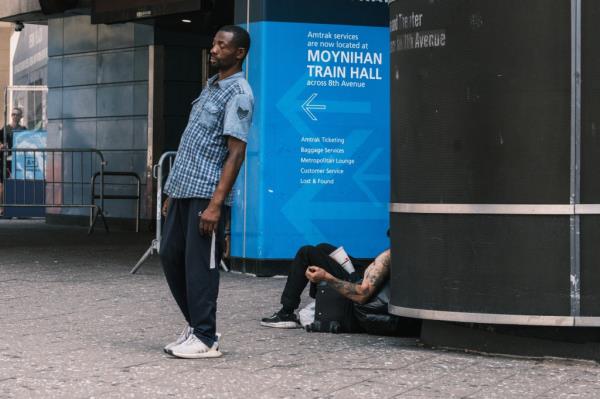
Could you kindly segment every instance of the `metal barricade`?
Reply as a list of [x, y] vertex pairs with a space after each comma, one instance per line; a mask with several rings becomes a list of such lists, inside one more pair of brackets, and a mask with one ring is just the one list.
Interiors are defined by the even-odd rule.
[[[145, 261], [152, 255], [160, 253], [160, 247], [162, 231], [162, 222], [163, 186], [171, 170], [176, 155], [176, 151], [170, 151], [164, 153], [160, 158], [158, 162], [153, 169], [153, 176], [157, 181], [156, 208], [156, 234], [148, 249], [142, 256], [130, 272], [130, 274], [135, 274]], [[222, 259], [219, 266], [225, 271], [229, 271], [229, 269]]]
[[[91, 191], [91, 204], [95, 205], [96, 199], [103, 200], [136, 200], [135, 223], [135, 230], [137, 234], [139, 232], [141, 201], [141, 181], [139, 176], [134, 172], [126, 172], [104, 171], [102, 175], [100, 172], [95, 173], [92, 178]], [[106, 176], [119, 177], [128, 177], [133, 178], [136, 184], [136, 189], [135, 194], [112, 194], [110, 192], [105, 191], [105, 182], [101, 184], [101, 189], [99, 193], [96, 192], [96, 179], [99, 177], [108, 177]], [[91, 224], [92, 230], [96, 220], [93, 220]], [[108, 232], [108, 227], [105, 221], [105, 227]]]
[[173, 164], [176, 155], [176, 151], [170, 151], [164, 153], [160, 158], [158, 162], [153, 169], [153, 176], [157, 181], [156, 208], [156, 235], [147, 251], [142, 256], [130, 272], [131, 274], [135, 274], [148, 257], [154, 254], [158, 254], [160, 250], [160, 245], [162, 230], [162, 214], [163, 192], [163, 186]]
[[[107, 228], [103, 213], [104, 205], [104, 169], [106, 165], [103, 154], [99, 151], [94, 149], [66, 149], [2, 148], [0, 152], [0, 184], [2, 188], [0, 198], [0, 207], [4, 210], [11, 208], [44, 208], [49, 211], [62, 208], [89, 208], [90, 213], [88, 234], [92, 232], [96, 220], [99, 215]], [[99, 205], [90, 200], [91, 189], [94, 184], [93, 177], [97, 173], [99, 177], [100, 187], [98, 196]]]

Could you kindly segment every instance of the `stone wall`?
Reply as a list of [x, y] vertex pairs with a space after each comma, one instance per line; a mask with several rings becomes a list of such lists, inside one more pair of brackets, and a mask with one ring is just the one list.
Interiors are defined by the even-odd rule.
[[0, 26], [0, 102], [0, 126], [4, 125], [5, 118], [4, 111], [4, 105], [5, 101], [3, 93], [5, 88], [10, 85], [10, 38], [13, 31], [12, 27], [7, 24], [9, 26]]
[[[76, 16], [49, 20], [48, 49], [48, 146], [56, 148], [94, 148], [102, 151], [107, 162], [106, 171], [136, 172], [145, 184], [147, 152], [148, 104], [148, 53], [154, 34], [152, 26], [131, 23], [112, 25], [92, 25], [89, 16]], [[130, 218], [134, 217], [134, 201], [112, 200], [106, 202], [105, 213], [107, 217]], [[107, 192], [117, 194], [131, 193], [134, 188], [122, 179], [116, 181], [108, 179]], [[69, 191], [69, 187], [65, 187], [64, 202], [79, 201], [81, 195], [88, 195], [89, 189], [84, 191], [77, 190]], [[63, 209], [62, 214], [77, 215], [87, 215], [86, 209]], [[83, 169], [87, 171], [92, 169], [86, 164]]]

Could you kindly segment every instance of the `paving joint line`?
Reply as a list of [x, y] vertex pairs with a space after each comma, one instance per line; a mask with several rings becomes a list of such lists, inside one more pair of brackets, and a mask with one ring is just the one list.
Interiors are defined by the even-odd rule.
[[119, 370], [122, 372], [128, 372], [132, 369], [136, 368], [137, 367], [159, 362], [163, 360], [162, 359], [159, 359], [155, 360], [151, 360], [144, 362], [128, 365], [119, 367]]
[[[439, 378], [435, 378], [433, 379], [427, 380], [413, 387], [401, 392], [397, 395], [392, 398], [396, 398], [407, 393], [423, 387], [423, 386], [433, 382], [439, 380]], [[476, 365], [469, 365], [467, 366], [458, 370], [459, 371], [464, 371]], [[446, 372], [445, 375], [452, 373], [450, 372]]]
[[534, 396], [533, 399], [540, 398], [541, 398], [547, 393], [562, 385], [568, 384], [568, 383], [573, 381], [576, 378], [574, 377], [567, 380], [567, 381], [562, 383], [558, 383], [554, 385], [540, 393]]
[[348, 388], [364, 383], [370, 380], [372, 378], [370, 377], [365, 379], [348, 385], [334, 390], [327, 393], [327, 395], [331, 395]]
[[466, 396], [465, 398], [468, 398], [484, 390], [484, 388], [494, 388], [498, 387], [501, 383], [518, 375], [520, 373], [515, 373], [510, 375], [500, 379], [501, 380], [496, 381], [495, 385], [492, 387], [482, 387], [476, 391]]

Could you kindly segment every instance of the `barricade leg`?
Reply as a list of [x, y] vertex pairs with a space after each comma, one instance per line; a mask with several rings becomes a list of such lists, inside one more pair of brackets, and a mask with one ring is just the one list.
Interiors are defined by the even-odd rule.
[[142, 256], [130, 272], [130, 274], [135, 274], [145, 261], [156, 252], [157, 254], [158, 252], [158, 244], [157, 240], [153, 240], [150, 246], [147, 250]]
[[99, 215], [101, 219], [105, 228], [106, 232], [109, 233], [110, 231], [103, 212], [101, 208], [97, 207], [95, 207], [93, 211], [93, 219], [88, 231], [88, 235], [90, 235], [93, 233], [96, 222], [97, 222], [98, 217]]
[[[163, 154], [156, 165], [154, 166], [152, 175], [157, 182], [156, 203], [155, 216], [156, 214], [156, 237], [152, 242], [149, 249], [145, 252], [133, 268], [130, 273], [135, 274], [142, 265], [149, 257], [155, 253], [159, 253], [160, 248], [162, 215], [162, 197], [163, 191], [162, 191], [164, 180], [168, 175], [172, 166], [176, 153], [175, 151], [170, 151]], [[139, 205], [137, 211], [139, 214]], [[168, 170], [164, 168], [168, 166]]]

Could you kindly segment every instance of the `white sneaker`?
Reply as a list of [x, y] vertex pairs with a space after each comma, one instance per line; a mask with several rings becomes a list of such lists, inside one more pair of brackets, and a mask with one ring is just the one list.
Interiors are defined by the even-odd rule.
[[164, 347], [164, 352], [170, 354], [170, 350], [171, 348], [180, 344], [186, 341], [193, 332], [193, 328], [188, 325], [183, 330], [177, 339], [177, 340], [168, 344]]
[[222, 334], [217, 332], [215, 335], [216, 335], [215, 342], [214, 342], [212, 347], [210, 348], [213, 348], [218, 351], [219, 350], [219, 346], [221, 337]]
[[192, 333], [185, 342], [170, 348], [170, 354], [177, 357], [190, 359], [207, 358], [216, 358], [222, 356], [222, 354], [219, 350], [219, 342], [220, 334], [217, 334], [217, 339], [210, 348]]

